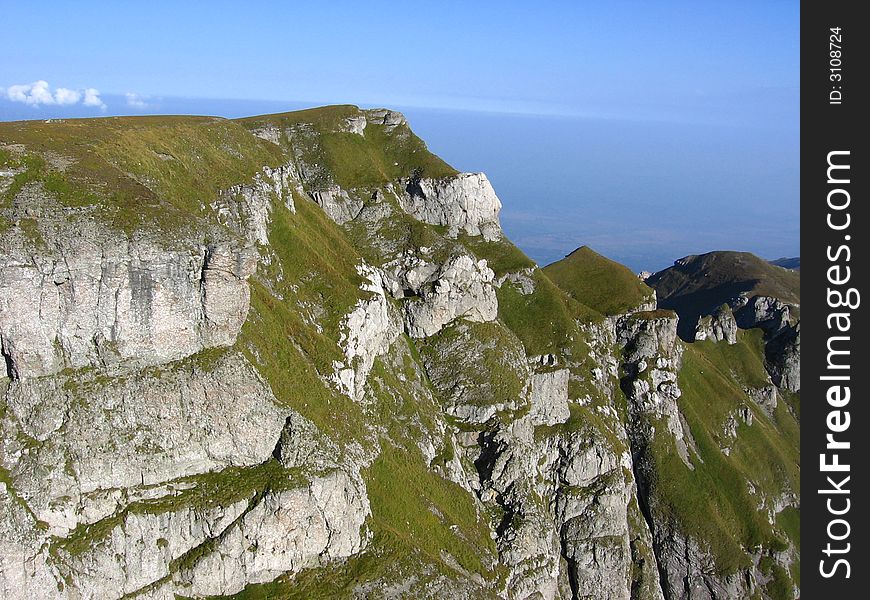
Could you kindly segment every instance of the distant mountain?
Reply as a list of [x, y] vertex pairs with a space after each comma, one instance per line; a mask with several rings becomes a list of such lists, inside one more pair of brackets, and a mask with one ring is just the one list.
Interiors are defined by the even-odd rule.
[[606, 315], [620, 314], [644, 304], [649, 304], [654, 309], [653, 291], [628, 268], [597, 253], [587, 246], [581, 246], [561, 260], [544, 267], [543, 272], [562, 289], [579, 302]]
[[771, 264], [782, 267], [788, 269], [798, 271], [800, 270], [800, 257], [785, 257], [770, 261]]
[[732, 300], [740, 295], [773, 297], [789, 305], [800, 305], [800, 272], [780, 268], [750, 253], [729, 251], [715, 251], [705, 254], [688, 256], [676, 261], [674, 265], [650, 276], [645, 282], [657, 291], [659, 307], [674, 310], [680, 317], [680, 335], [690, 340], [699, 316], [710, 314], [719, 306]]

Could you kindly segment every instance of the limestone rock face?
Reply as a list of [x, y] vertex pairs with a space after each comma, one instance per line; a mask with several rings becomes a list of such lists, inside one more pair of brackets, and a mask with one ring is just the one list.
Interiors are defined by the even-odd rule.
[[386, 109], [371, 109], [363, 111], [366, 122], [377, 125], [382, 125], [388, 128], [394, 128], [398, 126], [407, 124], [405, 116], [399, 112]]
[[530, 402], [531, 406], [530, 416], [537, 423], [548, 425], [565, 422], [571, 414], [568, 404], [568, 392], [569, 372], [566, 368], [553, 371], [533, 374], [531, 380]]
[[442, 179], [422, 179], [408, 181], [404, 194], [400, 195], [400, 202], [404, 210], [417, 219], [426, 223], [448, 227], [448, 234], [454, 237], [460, 232], [475, 236], [481, 236], [488, 241], [500, 239], [502, 235], [498, 219], [501, 204], [489, 181], [483, 173], [463, 173], [453, 177]]
[[[498, 373], [474, 366], [486, 364], [486, 340], [496, 338], [495, 331], [473, 331], [471, 325], [460, 322], [428, 341], [422, 357], [431, 381], [449, 403], [448, 413], [462, 420], [464, 430], [480, 426], [480, 433], [465, 433], [458, 443], [468, 462], [477, 467], [477, 476], [469, 485], [486, 506], [494, 506], [506, 516], [496, 530], [500, 562], [510, 570], [501, 597], [563, 599], [573, 598], [662, 600], [650, 534], [639, 513], [626, 435], [621, 426], [611, 434], [618, 442], [603, 437], [594, 427], [564, 427], [571, 414], [569, 407], [569, 369], [555, 367], [555, 357], [524, 358], [521, 347], [505, 352], [510, 343], [501, 342], [503, 360]], [[527, 382], [514, 388], [517, 395], [513, 402], [501, 401], [504, 381], [514, 378]], [[602, 331], [594, 352], [608, 352], [616, 340], [614, 331]], [[492, 429], [494, 413], [509, 411], [520, 416]], [[602, 409], [603, 418], [615, 418], [617, 413]], [[605, 322], [603, 330], [615, 325]]]
[[[756, 402], [756, 404], [770, 416], [773, 417], [778, 401], [777, 387], [774, 384], [759, 388], [748, 388], [744, 391]], [[751, 413], [748, 418], [751, 422]]]
[[727, 575], [717, 575], [712, 567], [714, 563], [708, 553], [695, 541], [676, 530], [668, 527], [667, 523], [662, 523], [657, 535], [661, 565], [664, 575], [663, 586], [666, 598], [674, 600], [713, 600], [752, 597], [752, 585], [741, 572]]
[[345, 131], [356, 134], [357, 135], [364, 136], [365, 128], [367, 124], [367, 119], [365, 115], [357, 115], [359, 116], [350, 117], [345, 120]]
[[312, 190], [311, 195], [312, 199], [320, 206], [331, 219], [340, 225], [356, 219], [363, 207], [363, 201], [353, 197], [345, 190], [336, 185], [329, 185], [322, 189]]
[[405, 323], [408, 334], [416, 338], [432, 336], [447, 324], [458, 318], [479, 322], [493, 321], [497, 316], [498, 302], [493, 284], [494, 273], [487, 265], [485, 260], [476, 261], [468, 255], [460, 255], [452, 258], [440, 268], [432, 283], [421, 287], [418, 297], [405, 302]]
[[[677, 379], [682, 357], [682, 347], [677, 335], [677, 316], [664, 310], [651, 313], [639, 313], [622, 318], [617, 325], [618, 338], [623, 349], [623, 369], [625, 375], [621, 383], [628, 400], [628, 420], [626, 427], [631, 448], [633, 467], [637, 481], [639, 495], [649, 498], [651, 482], [656, 478], [650, 450], [656, 437], [664, 435], [673, 439], [679, 456], [688, 469], [694, 469], [690, 453], [697, 455], [694, 442], [681, 414], [677, 401], [682, 394]], [[711, 559], [703, 551], [687, 557], [686, 545], [692, 542], [670, 527], [667, 516], [648, 508], [652, 513], [646, 516], [652, 535], [652, 542], [659, 568], [667, 573], [662, 581], [662, 592], [665, 598], [695, 598], [698, 591], [702, 585], [717, 586], [722, 583], [713, 575], [709, 575]], [[674, 587], [678, 581], [690, 582], [694, 591], [683, 597], [681, 588]], [[747, 597], [739, 595], [723, 597]]]
[[358, 270], [369, 282], [363, 286], [364, 291], [372, 293], [370, 300], [360, 300], [350, 314], [343, 320], [340, 344], [343, 349], [345, 357], [344, 361], [334, 363], [333, 381], [343, 393], [358, 401], [362, 399], [365, 391], [364, 386], [376, 358], [386, 352], [402, 331], [401, 317], [386, 298], [383, 278], [380, 271], [364, 264]]
[[732, 303], [737, 323], [741, 328], [747, 329], [760, 326], [767, 334], [774, 334], [788, 325], [790, 314], [789, 306], [776, 298], [764, 296], [754, 296], [750, 298], [740, 297]]
[[684, 432], [676, 400], [682, 395], [677, 381], [678, 373], [681, 365], [682, 349], [677, 340], [677, 317], [673, 313], [636, 313], [623, 318], [618, 325], [618, 338], [623, 350], [625, 376], [623, 386], [629, 401], [629, 434], [641, 443], [651, 434], [651, 419], [663, 419], [669, 431], [676, 439], [678, 451], [685, 462], [689, 465]]
[[16, 378], [36, 377], [53, 374], [66, 367], [76, 368], [107, 364], [155, 365], [188, 356], [205, 348], [232, 344], [247, 314], [249, 302], [247, 279], [257, 266], [257, 254], [253, 249], [225, 244], [203, 245], [169, 248], [145, 237], [129, 240], [109, 235], [95, 225], [83, 225], [75, 235], [63, 228], [35, 255], [14, 234], [0, 239], [0, 340], [10, 375]]
[[283, 427], [286, 413], [277, 406], [269, 389], [240, 355], [226, 354], [207, 366], [193, 362], [162, 374], [144, 372], [106, 380], [97, 377], [71, 380], [61, 377], [13, 381], [6, 392], [6, 414], [0, 422], [3, 432], [1, 464], [15, 479], [15, 488], [37, 517], [57, 533], [64, 533], [82, 523], [92, 523], [122, 507], [126, 495], [122, 490], [151, 485], [232, 466], [247, 466], [261, 463], [271, 455]]
[[786, 326], [774, 335], [768, 342], [765, 349], [768, 369], [774, 383], [781, 388], [794, 392], [800, 392], [800, 321], [794, 326]]
[[335, 559], [348, 557], [360, 551], [363, 541], [359, 532], [370, 511], [364, 487], [342, 471], [336, 470], [322, 476], [316, 476], [308, 484], [284, 490], [268, 491], [259, 502], [234, 523], [220, 538], [213, 550], [188, 569], [179, 572], [176, 585], [183, 593], [198, 597], [239, 593], [247, 584], [268, 582], [285, 573], [295, 573], [303, 568], [317, 566]]
[[[623, 350], [623, 379], [621, 383], [628, 399], [628, 421], [626, 425], [639, 496], [645, 498], [646, 514], [661, 578], [661, 588], [664, 598], [684, 600], [712, 600], [750, 597], [757, 591], [757, 571], [741, 571], [731, 574], [721, 574], [714, 568], [715, 562], [708, 549], [680, 529], [679, 525], [658, 509], [650, 490], [657, 473], [649, 451], [658, 435], [674, 439], [678, 456], [689, 470], [694, 470], [694, 462], [702, 459], [677, 402], [682, 394], [677, 379], [683, 351], [682, 344], [677, 337], [677, 318], [662, 311], [624, 316], [617, 324], [617, 335]], [[737, 434], [738, 423], [753, 424], [753, 412], [743, 404], [726, 421], [722, 438], [728, 442], [720, 450], [728, 456]], [[762, 390], [745, 390], [765, 411], [772, 411], [776, 401], [776, 389], [772, 386]]]
[[[190, 366], [159, 375], [129, 375], [115, 381], [83, 381], [90, 395], [86, 404], [62, 392], [71, 386], [50, 378], [14, 382], [6, 395], [8, 412], [3, 419], [2, 467], [15, 486], [0, 490], [0, 589], [11, 599], [33, 586], [42, 589], [37, 597], [77, 597], [116, 598], [146, 590], [155, 597], [236, 593], [249, 583], [270, 581], [279, 575], [359, 552], [364, 542], [360, 528], [370, 512], [365, 486], [355, 465], [338, 460], [339, 453], [309, 420], [278, 406], [273, 396], [241, 355], [228, 354], [215, 364]], [[49, 536], [57, 536], [53, 553], [44, 552]]]
[[238, 184], [220, 192], [218, 198], [210, 205], [220, 220], [235, 230], [244, 233], [249, 244], [269, 245], [268, 232], [273, 199], [281, 203], [292, 212], [296, 212], [292, 192], [303, 193], [299, 176], [293, 162], [274, 168], [266, 166], [255, 176], [252, 183]]
[[737, 323], [729, 306], [724, 305], [720, 307], [711, 315], [699, 318], [695, 333], [695, 340], [701, 340], [724, 341], [730, 345], [737, 344]]

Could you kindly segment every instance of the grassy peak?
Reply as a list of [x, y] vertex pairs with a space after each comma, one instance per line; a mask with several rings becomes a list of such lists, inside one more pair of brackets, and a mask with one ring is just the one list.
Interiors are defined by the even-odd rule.
[[614, 315], [624, 313], [652, 299], [652, 290], [648, 287], [632, 272], [626, 267], [599, 254], [587, 246], [581, 246], [561, 260], [544, 267], [545, 274], [557, 285], [576, 300], [606, 315]]

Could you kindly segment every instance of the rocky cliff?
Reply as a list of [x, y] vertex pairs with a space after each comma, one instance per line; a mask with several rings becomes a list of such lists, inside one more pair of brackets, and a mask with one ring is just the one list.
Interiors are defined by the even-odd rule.
[[0, 598], [350, 597], [359, 598], [662, 599], [789, 598], [798, 596], [799, 550], [798, 397], [799, 330], [777, 304], [754, 299], [708, 318], [691, 344], [678, 339], [678, 315], [655, 307], [655, 293], [620, 266], [584, 248], [545, 273], [506, 239], [499, 225], [500, 202], [485, 175], [457, 172], [427, 150], [399, 112], [340, 106], [231, 121], [197, 116], [0, 124], [0, 341], [4, 362], [0, 388]]

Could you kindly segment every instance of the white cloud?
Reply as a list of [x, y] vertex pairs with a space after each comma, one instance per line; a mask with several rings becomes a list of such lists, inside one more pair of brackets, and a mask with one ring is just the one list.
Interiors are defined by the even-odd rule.
[[140, 96], [136, 93], [130, 92], [125, 93], [127, 105], [133, 108], [143, 109], [148, 107], [148, 103]]
[[53, 93], [48, 82], [44, 80], [39, 80], [29, 84], [18, 84], [10, 86], [4, 90], [0, 87], [0, 95], [4, 94], [9, 100], [34, 106], [45, 105], [73, 105], [82, 101], [83, 105], [105, 109], [106, 105], [100, 98], [100, 92], [93, 88], [88, 88], [82, 91], [59, 87]]
[[100, 97], [100, 93], [97, 89], [93, 88], [88, 88], [84, 90], [84, 97], [83, 104], [86, 106], [91, 106], [98, 107], [105, 111], [107, 105], [102, 101]]
[[78, 103], [82, 96], [81, 92], [64, 88], [58, 88], [55, 93], [54, 97], [56, 102], [61, 105], [74, 104]]

